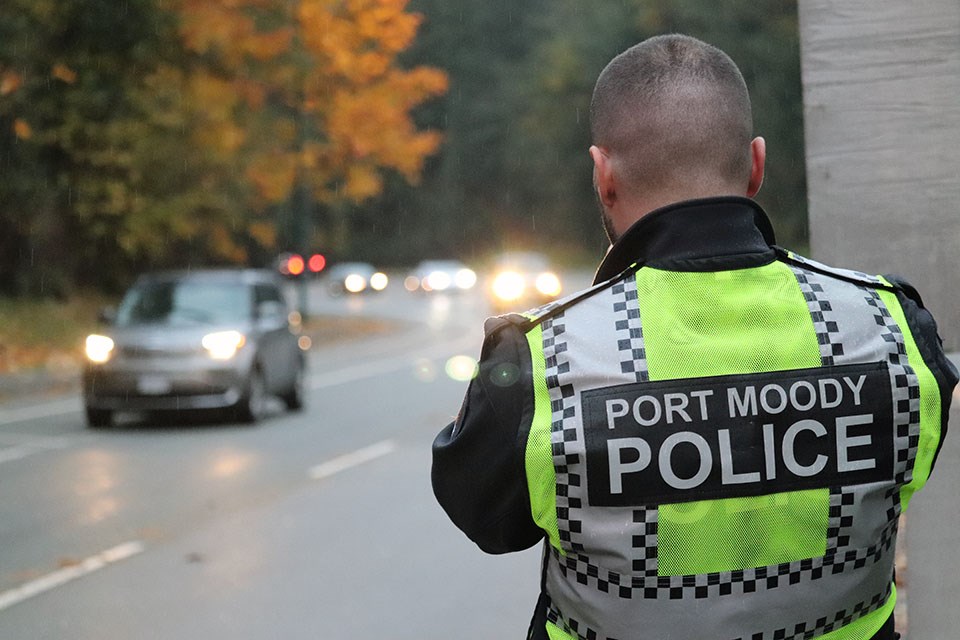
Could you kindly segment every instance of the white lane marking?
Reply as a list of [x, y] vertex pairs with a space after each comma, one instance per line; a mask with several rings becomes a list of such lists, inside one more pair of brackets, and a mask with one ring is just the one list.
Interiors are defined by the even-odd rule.
[[312, 479], [318, 480], [330, 477], [343, 471], [387, 455], [396, 450], [397, 446], [396, 442], [392, 440], [385, 440], [327, 461], [311, 468], [308, 473]]
[[34, 454], [39, 453], [45, 449], [28, 446], [17, 446], [1, 450], [0, 451], [0, 464], [8, 462], [22, 459]]
[[130, 541], [117, 546], [90, 557], [75, 565], [64, 568], [10, 590], [0, 593], [0, 612], [21, 602], [44, 593], [72, 581], [100, 570], [108, 566], [136, 555], [145, 550], [145, 545], [139, 541]]
[[454, 353], [460, 349], [476, 345], [476, 340], [469, 339], [434, 346], [415, 353], [407, 353], [399, 356], [357, 364], [325, 373], [312, 375], [309, 380], [308, 385], [312, 390], [335, 386], [375, 376], [413, 368], [419, 358], [434, 358]]
[[38, 437], [25, 434], [7, 433], [0, 433], [0, 464], [11, 461], [22, 459], [29, 456], [47, 451], [67, 448], [68, 440], [64, 438], [52, 437]]
[[80, 397], [76, 396], [67, 399], [15, 409], [6, 409], [0, 410], [0, 425], [22, 422], [34, 419], [52, 417], [79, 412], [84, 408]]

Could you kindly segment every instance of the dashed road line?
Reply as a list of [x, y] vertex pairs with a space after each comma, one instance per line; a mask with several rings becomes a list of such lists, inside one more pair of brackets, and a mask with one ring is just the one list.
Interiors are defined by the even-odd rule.
[[74, 565], [56, 571], [12, 589], [0, 593], [0, 612], [24, 601], [42, 594], [70, 582], [105, 568], [110, 565], [132, 557], [144, 551], [146, 546], [140, 541], [135, 540], [121, 544], [84, 560]]
[[436, 358], [454, 353], [460, 349], [475, 346], [476, 340], [470, 338], [433, 346], [413, 354], [407, 353], [392, 357], [356, 364], [325, 373], [312, 375], [309, 379], [308, 386], [315, 390], [339, 385], [375, 376], [413, 368], [419, 358]]
[[79, 397], [72, 397], [67, 399], [14, 409], [0, 409], [0, 425], [22, 422], [40, 418], [46, 418], [80, 412], [83, 408], [82, 402]]
[[68, 444], [68, 439], [57, 437], [39, 437], [26, 434], [8, 433], [0, 433], [0, 464], [11, 461], [22, 459], [38, 453], [66, 448]]
[[343, 455], [312, 467], [307, 474], [314, 480], [324, 479], [346, 470], [388, 455], [397, 449], [397, 443], [392, 440], [385, 440]]

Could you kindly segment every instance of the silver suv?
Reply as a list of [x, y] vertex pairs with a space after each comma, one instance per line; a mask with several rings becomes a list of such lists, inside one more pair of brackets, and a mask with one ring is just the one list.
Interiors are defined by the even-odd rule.
[[87, 362], [82, 376], [87, 423], [92, 427], [110, 426], [116, 411], [176, 411], [200, 409], [232, 409], [240, 421], [255, 422], [263, 415], [267, 396], [279, 396], [291, 411], [302, 408], [305, 358], [298, 339], [299, 319], [289, 311], [279, 278], [271, 271], [247, 269], [158, 272], [141, 276], [124, 296], [116, 312], [105, 314], [110, 327], [101, 334], [89, 335], [86, 342]]

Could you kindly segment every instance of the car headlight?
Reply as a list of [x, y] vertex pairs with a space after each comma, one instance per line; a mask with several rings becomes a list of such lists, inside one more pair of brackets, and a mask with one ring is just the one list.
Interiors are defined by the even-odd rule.
[[494, 295], [504, 301], [512, 301], [521, 298], [524, 292], [525, 286], [524, 279], [522, 275], [516, 272], [510, 271], [504, 271], [497, 275], [494, 280], [492, 286]]
[[385, 274], [381, 272], [377, 272], [372, 275], [369, 283], [370, 287], [376, 291], [382, 291], [387, 287], [388, 283], [388, 278]]
[[349, 274], [344, 280], [344, 287], [348, 292], [355, 293], [362, 292], [367, 286], [367, 282], [365, 278], [358, 274]]
[[85, 343], [85, 352], [87, 357], [91, 362], [99, 364], [107, 362], [111, 357], [115, 344], [113, 340], [106, 336], [93, 334], [87, 337]]
[[431, 290], [440, 291], [444, 291], [450, 287], [452, 283], [450, 275], [448, 273], [441, 271], [433, 271], [427, 276], [426, 280]]
[[456, 287], [462, 290], [467, 290], [473, 288], [475, 285], [477, 280], [477, 276], [475, 272], [467, 267], [462, 269], [458, 270], [454, 277], [454, 283]]
[[536, 280], [535, 285], [538, 291], [542, 294], [548, 296], [556, 296], [560, 294], [561, 290], [561, 285], [559, 277], [555, 274], [550, 272], [544, 272], [539, 275]]
[[211, 358], [218, 360], [228, 360], [234, 357], [237, 352], [246, 342], [246, 337], [241, 333], [234, 330], [226, 331], [216, 332], [205, 335], [202, 339], [201, 344], [208, 352]]

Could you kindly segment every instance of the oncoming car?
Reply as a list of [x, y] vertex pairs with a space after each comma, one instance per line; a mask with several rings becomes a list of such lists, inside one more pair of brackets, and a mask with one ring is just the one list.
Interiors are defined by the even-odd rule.
[[238, 269], [158, 272], [141, 276], [125, 294], [106, 332], [88, 336], [86, 343], [87, 360], [83, 373], [83, 395], [88, 424], [93, 427], [110, 426], [116, 412], [138, 412], [228, 409], [244, 422], [254, 422], [262, 417], [268, 396], [279, 396], [290, 411], [302, 408], [305, 357], [297, 331], [276, 275], [269, 270]]
[[424, 260], [417, 265], [404, 281], [404, 285], [407, 290], [413, 292], [419, 291], [428, 292], [459, 292], [471, 290], [477, 282], [477, 273], [458, 260]]
[[544, 255], [534, 252], [512, 252], [503, 254], [496, 259], [488, 289], [492, 306], [497, 312], [518, 311], [545, 304], [557, 298], [562, 291], [562, 284], [559, 276], [550, 267], [550, 263]]
[[342, 262], [327, 269], [326, 281], [328, 289], [331, 295], [356, 294], [367, 292], [378, 292], [384, 290], [388, 283], [388, 277], [382, 272], [377, 270], [373, 265], [363, 262]]

